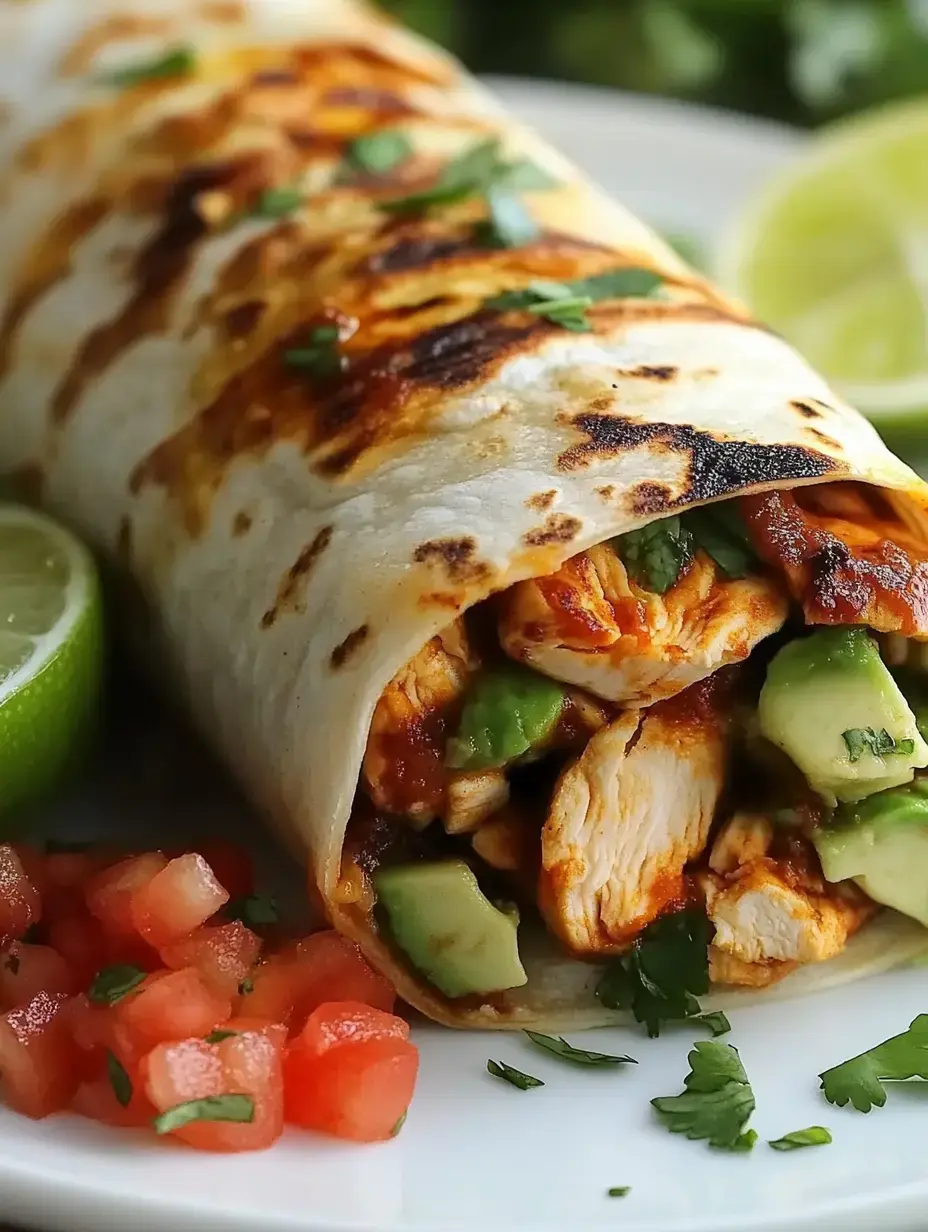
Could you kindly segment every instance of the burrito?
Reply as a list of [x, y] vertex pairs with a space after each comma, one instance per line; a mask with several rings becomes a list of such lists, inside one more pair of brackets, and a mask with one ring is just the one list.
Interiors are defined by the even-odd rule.
[[928, 711], [920, 648], [928, 638], [928, 489], [782, 340], [681, 262], [661, 240], [495, 104], [453, 61], [355, 0], [3, 0], [1, 11], [0, 466], [97, 547], [122, 585], [124, 625], [141, 661], [183, 706], [268, 820], [302, 858], [329, 918], [428, 1017], [454, 1026], [567, 1028], [612, 1021], [650, 996], [651, 1017], [686, 1016], [698, 1000], [804, 991], [901, 963], [928, 942]]

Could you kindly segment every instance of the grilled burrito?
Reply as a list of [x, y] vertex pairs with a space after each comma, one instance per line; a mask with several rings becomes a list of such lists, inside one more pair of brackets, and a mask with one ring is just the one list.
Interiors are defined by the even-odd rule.
[[625, 1012], [629, 996], [603, 992], [603, 970], [670, 1002], [647, 946], [684, 923], [704, 970], [673, 996], [740, 990], [814, 988], [902, 962], [928, 941], [928, 729], [919, 646], [928, 639], [928, 489], [794, 352], [683, 263], [657, 237], [502, 110], [454, 62], [355, 0], [0, 0], [0, 466], [93, 542], [124, 583], [126, 626], [141, 659], [171, 689], [259, 807], [304, 858], [328, 915], [417, 1008], [452, 1026], [591, 1026]]

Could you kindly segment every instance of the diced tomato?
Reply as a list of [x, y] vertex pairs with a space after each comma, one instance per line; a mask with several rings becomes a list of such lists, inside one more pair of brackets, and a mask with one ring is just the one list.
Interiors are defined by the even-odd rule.
[[194, 848], [210, 866], [219, 882], [228, 892], [232, 899], [245, 897], [253, 893], [255, 883], [253, 862], [249, 854], [241, 848], [226, 840], [214, 838], [201, 840]]
[[73, 975], [75, 987], [79, 989], [86, 988], [97, 972], [109, 962], [107, 941], [100, 923], [87, 912], [86, 908], [80, 907], [50, 918], [44, 931], [49, 945], [65, 959]]
[[115, 1035], [119, 1057], [129, 1064], [160, 1043], [183, 1040], [189, 1037], [202, 1037], [229, 1018], [231, 1013], [230, 1001], [211, 991], [196, 970], [189, 968], [183, 970], [150, 975], [135, 989], [114, 1006]]
[[245, 990], [233, 1004], [235, 1014], [277, 1022], [289, 1027], [293, 1017], [296, 994], [295, 965], [292, 957], [275, 954], [263, 961], [246, 977]]
[[166, 966], [173, 969], [193, 967], [199, 971], [208, 987], [218, 994], [231, 999], [239, 996], [239, 987], [257, 961], [261, 948], [261, 940], [239, 920], [227, 924], [201, 927], [183, 940], [162, 948], [161, 957]]
[[94, 917], [100, 921], [109, 936], [123, 937], [136, 935], [137, 931], [131, 910], [131, 903], [134, 895], [148, 885], [167, 865], [167, 859], [159, 852], [151, 852], [124, 860], [101, 872], [91, 878], [85, 892], [87, 906]]
[[418, 1070], [418, 1051], [408, 1038], [409, 1025], [394, 1016], [361, 1004], [335, 1003], [322, 1005], [311, 1015], [302, 1034], [289, 1045], [284, 1064], [285, 1109], [287, 1121], [339, 1137], [360, 1141], [378, 1141], [390, 1138], [411, 1102]]
[[370, 967], [355, 944], [331, 929], [313, 934], [298, 942], [293, 949], [297, 966], [298, 988], [295, 1007], [296, 1026], [300, 1027], [314, 1010], [326, 1002], [359, 1002], [390, 1013], [395, 1005], [396, 993], [389, 981]]
[[159, 949], [187, 936], [204, 923], [229, 900], [229, 894], [218, 882], [211, 868], [199, 854], [184, 855], [172, 861], [149, 882], [135, 893], [131, 902], [131, 916], [136, 929], [150, 944]]
[[65, 998], [40, 992], [27, 1005], [10, 1011], [0, 1017], [0, 1072], [2, 1076], [2, 1091], [5, 1102], [15, 1110], [33, 1118], [41, 1118], [67, 1107], [73, 1096], [79, 1077], [76, 1049], [61, 1013]]
[[100, 1058], [105, 1050], [115, 1051], [115, 1021], [113, 1008], [108, 1006], [91, 1002], [85, 994], [80, 994], [69, 999], [63, 1008], [62, 1015], [77, 1047], [80, 1051], [93, 1057]]
[[44, 899], [47, 890], [46, 879], [46, 858], [43, 852], [30, 844], [18, 843], [12, 845], [26, 876], [39, 892], [40, 898]]
[[69, 994], [75, 991], [73, 975], [66, 962], [55, 950], [48, 946], [14, 942], [6, 951], [0, 954], [0, 1010], [6, 1010], [29, 1003], [38, 992], [43, 991], [52, 995], [60, 993]]
[[10, 845], [0, 845], [0, 947], [6, 946], [11, 941], [22, 937], [32, 924], [36, 923], [41, 915], [42, 906], [39, 891], [27, 876], [20, 858]]
[[250, 1123], [240, 1123], [200, 1120], [172, 1131], [178, 1138], [199, 1149], [226, 1152], [262, 1149], [275, 1142], [283, 1130], [283, 1099], [281, 1062], [283, 1031], [274, 1032], [272, 1024], [263, 1024], [259, 1030], [243, 1030], [214, 1044], [192, 1039], [156, 1047], [144, 1061], [142, 1066], [148, 1096], [159, 1111], [166, 1112], [179, 1104], [211, 1096], [246, 1095], [254, 1101], [254, 1116]]
[[108, 1074], [91, 1078], [79, 1085], [72, 1102], [72, 1110], [83, 1116], [113, 1126], [127, 1128], [138, 1128], [150, 1126], [157, 1113], [147, 1096], [144, 1086], [139, 1079], [128, 1076], [132, 1091], [129, 1103], [124, 1107], [118, 1098]]

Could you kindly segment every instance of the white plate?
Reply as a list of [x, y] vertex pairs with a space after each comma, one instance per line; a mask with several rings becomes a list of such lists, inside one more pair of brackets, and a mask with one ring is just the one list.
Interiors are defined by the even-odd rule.
[[[634, 1032], [598, 1032], [583, 1041], [590, 1047], [629, 1052], [641, 1062], [621, 1072], [576, 1071], [536, 1053], [518, 1037], [458, 1034], [426, 1026], [416, 1029], [423, 1067], [418, 1093], [402, 1136], [389, 1145], [358, 1149], [292, 1132], [271, 1152], [238, 1158], [213, 1158], [63, 1116], [36, 1124], [0, 1111], [0, 1218], [73, 1232], [136, 1229], [140, 1232], [274, 1232], [599, 1232], [743, 1232], [911, 1229], [928, 1226], [928, 1161], [924, 1149], [924, 1090], [893, 1091], [890, 1106], [867, 1117], [826, 1105], [816, 1091], [819, 1071], [902, 1029], [928, 1004], [926, 972], [909, 971], [808, 999], [735, 1012], [731, 1039], [740, 1049], [759, 1102], [753, 1123], [763, 1140], [815, 1123], [832, 1127], [834, 1146], [783, 1155], [760, 1143], [750, 1156], [727, 1156], [667, 1134], [652, 1121], [648, 1100], [680, 1091], [693, 1031], [680, 1028], [653, 1042]], [[507, 83], [504, 89], [513, 105], [638, 211], [662, 227], [710, 235], [736, 211], [745, 192], [789, 155], [798, 138], [772, 126], [671, 104], [647, 102], [583, 88]], [[161, 804], [119, 749], [109, 759], [126, 772], [120, 795], [100, 779], [89, 798], [59, 806], [59, 830], [78, 836], [103, 815], [114, 826], [184, 824], [177, 803]], [[484, 1063], [492, 1055], [545, 1078], [546, 1087], [523, 1093], [487, 1076]], [[149, 781], [173, 784], [178, 801], [191, 794], [168, 756]], [[608, 1199], [606, 1189], [631, 1184], [627, 1199]], [[220, 803], [213, 807], [214, 819], [236, 806]], [[204, 810], [195, 797], [187, 802], [194, 815]]]

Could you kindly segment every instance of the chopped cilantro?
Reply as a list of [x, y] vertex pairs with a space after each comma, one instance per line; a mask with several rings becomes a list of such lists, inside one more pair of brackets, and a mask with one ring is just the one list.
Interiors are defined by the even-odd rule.
[[745, 1127], [755, 1107], [754, 1095], [736, 1049], [730, 1045], [703, 1040], [695, 1045], [688, 1058], [691, 1069], [685, 1080], [685, 1091], [677, 1096], [652, 1099], [651, 1103], [661, 1121], [670, 1132], [683, 1134], [691, 1140], [706, 1140], [712, 1147], [732, 1151], [749, 1151], [756, 1141], [756, 1134]]
[[253, 1123], [255, 1114], [255, 1107], [253, 1097], [247, 1095], [234, 1093], [230, 1094], [210, 1096], [185, 1102], [177, 1105], [155, 1118], [154, 1127], [157, 1133], [166, 1134], [196, 1121], [219, 1122]]
[[113, 1005], [120, 1001], [146, 978], [146, 972], [132, 964], [115, 964], [102, 969], [95, 977], [87, 993], [88, 999], [96, 1004]]
[[125, 1109], [130, 1104], [133, 1094], [133, 1086], [129, 1075], [119, 1060], [111, 1051], [107, 1050], [106, 1057], [108, 1077], [115, 1096], [120, 1105]]
[[647, 525], [626, 533], [613, 540], [613, 544], [632, 580], [643, 589], [662, 595], [675, 584], [684, 568], [692, 559], [694, 548], [693, 537], [677, 515], [653, 521]]
[[883, 1107], [886, 1101], [886, 1093], [883, 1083], [887, 1081], [904, 1081], [915, 1078], [928, 1080], [928, 1015], [918, 1015], [906, 1031], [885, 1041], [869, 1050], [820, 1074], [821, 1087], [828, 1102], [843, 1107], [850, 1103], [860, 1112], [867, 1113], [874, 1107]]
[[189, 76], [195, 71], [197, 64], [197, 56], [195, 50], [188, 46], [178, 46], [157, 57], [129, 65], [106, 75], [101, 79], [104, 83], [120, 88], [130, 88], [149, 81]]
[[400, 132], [384, 130], [359, 137], [350, 143], [346, 151], [346, 159], [355, 169], [371, 175], [382, 175], [404, 162], [412, 155], [413, 148], [409, 139]]
[[847, 749], [849, 762], [856, 763], [867, 749], [875, 756], [908, 755], [914, 753], [914, 739], [895, 740], [885, 728], [878, 731], [871, 727], [848, 729], [841, 734]]
[[606, 1054], [575, 1048], [561, 1037], [554, 1037], [528, 1030], [524, 1033], [538, 1047], [571, 1063], [586, 1066], [612, 1066], [624, 1064], [638, 1064], [633, 1058], [625, 1055]]
[[487, 1063], [487, 1072], [493, 1076], [501, 1079], [522, 1090], [527, 1090], [545, 1085], [543, 1081], [512, 1067], [505, 1063], [489, 1059]]
[[789, 1151], [806, 1147], [831, 1144], [833, 1140], [831, 1134], [827, 1128], [816, 1126], [790, 1132], [778, 1139], [768, 1140], [768, 1144], [772, 1149], [780, 1151]]

